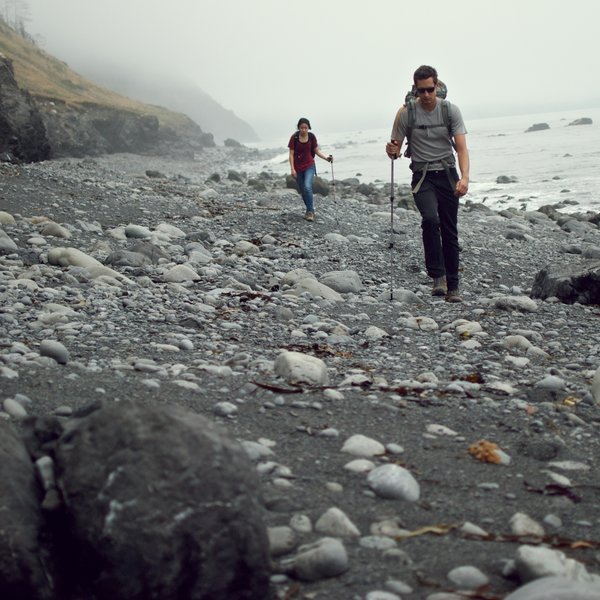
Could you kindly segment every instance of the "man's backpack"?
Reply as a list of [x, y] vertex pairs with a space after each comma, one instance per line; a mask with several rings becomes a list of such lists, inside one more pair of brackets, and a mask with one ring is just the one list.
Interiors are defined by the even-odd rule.
[[[413, 85], [411, 90], [407, 94], [405, 98], [405, 106], [408, 113], [408, 120], [406, 138], [407, 146], [404, 155], [406, 157], [411, 157], [411, 140], [412, 132], [415, 127], [416, 119], [416, 108], [417, 94], [416, 87]], [[436, 95], [440, 100], [442, 113], [443, 123], [439, 125], [430, 127], [435, 127], [446, 126], [453, 148], [455, 148], [453, 139], [451, 115], [449, 104], [446, 99], [447, 91], [447, 87], [442, 81], [438, 80], [436, 87]], [[417, 127], [424, 130], [428, 127], [423, 125]]]
[[[308, 140], [311, 146], [311, 154], [313, 158], [315, 157], [316, 149], [316, 145], [315, 141], [316, 139], [313, 133], [309, 131], [308, 134]], [[296, 151], [297, 143], [298, 145], [299, 141], [300, 132], [298, 131], [297, 130], [294, 136], [294, 151]]]

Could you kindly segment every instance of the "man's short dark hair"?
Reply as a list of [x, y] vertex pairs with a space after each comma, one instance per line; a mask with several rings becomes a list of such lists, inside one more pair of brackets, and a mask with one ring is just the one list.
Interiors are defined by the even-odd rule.
[[433, 78], [433, 82], [437, 84], [438, 79], [438, 75], [436, 69], [430, 66], [426, 65], [422, 65], [414, 72], [413, 79], [415, 86], [418, 80], [424, 80], [429, 78]]

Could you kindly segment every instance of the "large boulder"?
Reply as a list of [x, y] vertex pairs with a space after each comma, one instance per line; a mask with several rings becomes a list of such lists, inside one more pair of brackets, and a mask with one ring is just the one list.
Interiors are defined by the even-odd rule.
[[43, 556], [40, 550], [40, 542], [43, 521], [40, 506], [41, 499], [32, 462], [23, 443], [9, 423], [0, 420], [0, 512], [0, 598], [14, 600], [40, 600], [52, 597], [43, 566]]
[[243, 448], [201, 416], [179, 408], [152, 404], [142, 405], [127, 401], [104, 406], [73, 422], [57, 440], [53, 449], [57, 487], [62, 495], [65, 529], [72, 537], [62, 558], [64, 567], [80, 578], [76, 585], [98, 600], [140, 600], [150, 598], [184, 598], [188, 600], [241, 600], [267, 597], [269, 574], [269, 551], [257, 476]]
[[38, 161], [47, 159], [50, 154], [50, 147], [42, 118], [34, 102], [29, 94], [19, 88], [14, 75], [12, 61], [0, 53], [0, 155], [6, 156], [8, 160], [28, 162]]
[[545, 299], [549, 297], [556, 297], [563, 302], [570, 303], [578, 302], [582, 304], [600, 304], [600, 260], [594, 260], [578, 264], [549, 265], [537, 273], [531, 291], [531, 297]]

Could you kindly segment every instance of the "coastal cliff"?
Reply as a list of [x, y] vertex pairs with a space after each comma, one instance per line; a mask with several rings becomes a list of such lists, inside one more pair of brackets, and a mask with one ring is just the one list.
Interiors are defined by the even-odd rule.
[[162, 107], [132, 100], [92, 83], [73, 71], [65, 64], [39, 49], [32, 41], [21, 35], [0, 20], [0, 153], [4, 162], [33, 162], [47, 159], [72, 156], [77, 157], [124, 152], [191, 157], [204, 148], [215, 146], [213, 135], [203, 131], [199, 125], [188, 116]]

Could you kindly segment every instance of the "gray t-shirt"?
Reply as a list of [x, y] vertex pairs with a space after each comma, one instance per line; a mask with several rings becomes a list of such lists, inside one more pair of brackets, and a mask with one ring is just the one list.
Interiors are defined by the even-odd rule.
[[[428, 112], [423, 109], [418, 101], [416, 102], [415, 125], [412, 132], [411, 143], [412, 160], [416, 162], [437, 162], [442, 159], [446, 159], [453, 154], [452, 142], [448, 134], [448, 129], [444, 123], [442, 111], [442, 101], [438, 100], [433, 111]], [[404, 139], [405, 139], [409, 113], [407, 107], [402, 107], [397, 114], [391, 134], [391, 140], [397, 140], [401, 146]], [[453, 136], [459, 134], [466, 134], [467, 132], [460, 110], [456, 105], [446, 101], [448, 104]], [[420, 124], [427, 127], [419, 128]]]

